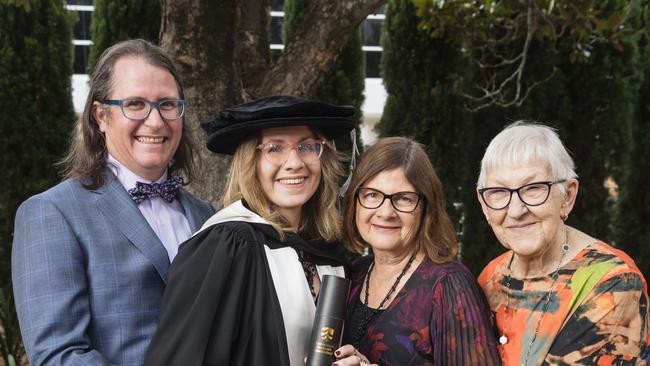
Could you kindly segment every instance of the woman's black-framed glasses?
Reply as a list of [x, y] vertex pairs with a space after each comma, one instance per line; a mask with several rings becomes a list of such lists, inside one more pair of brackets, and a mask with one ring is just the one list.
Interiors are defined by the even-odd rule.
[[180, 119], [184, 114], [187, 103], [185, 100], [179, 99], [166, 99], [153, 102], [144, 99], [136, 98], [131, 99], [108, 99], [103, 101], [102, 104], [120, 106], [122, 112], [125, 117], [132, 120], [142, 121], [147, 119], [153, 109], [157, 109], [162, 119], [167, 121]]
[[386, 199], [389, 199], [394, 209], [400, 212], [407, 213], [413, 212], [417, 209], [419, 202], [424, 198], [421, 194], [414, 192], [410, 192], [406, 191], [402, 192], [397, 192], [389, 195], [375, 189], [369, 188], [358, 188], [356, 192], [357, 200], [362, 207], [369, 209], [375, 209], [380, 207]]
[[278, 142], [265, 143], [259, 144], [256, 148], [262, 152], [262, 154], [267, 160], [275, 165], [283, 165], [289, 158], [291, 151], [295, 150], [299, 158], [305, 163], [309, 164], [319, 160], [322, 154], [324, 146], [327, 142], [320, 140], [315, 140], [309, 139], [295, 145]]
[[484, 203], [490, 208], [496, 210], [505, 209], [510, 204], [513, 193], [517, 193], [520, 200], [527, 206], [538, 206], [544, 204], [550, 195], [552, 185], [566, 182], [566, 179], [555, 181], [546, 181], [529, 183], [518, 188], [513, 189], [505, 187], [488, 187], [480, 189], [478, 191]]

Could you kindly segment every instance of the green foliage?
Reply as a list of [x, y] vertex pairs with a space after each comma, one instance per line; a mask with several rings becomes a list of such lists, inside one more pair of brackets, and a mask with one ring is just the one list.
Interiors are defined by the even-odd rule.
[[11, 291], [11, 287], [6, 288], [0, 287], [0, 324], [4, 332], [0, 338], [0, 352], [6, 366], [16, 365], [16, 359], [20, 359], [23, 353], [24, 353], [21, 346], [21, 341], [17, 319], [16, 311], [14, 305], [13, 296]]
[[473, 49], [474, 59], [481, 68], [481, 79], [466, 79], [462, 91], [468, 96], [468, 104], [474, 109], [480, 109], [492, 105], [520, 107], [530, 92], [541, 83], [554, 76], [554, 70], [523, 82], [519, 82], [529, 61], [527, 54], [532, 43], [542, 44], [563, 54], [570, 63], [588, 63], [596, 47], [607, 45], [623, 53], [623, 40], [636, 30], [629, 22], [630, 14], [639, 8], [638, 2], [545, 0], [514, 1], [473, 0], [452, 2], [415, 0], [417, 13], [421, 18], [419, 28], [435, 38], [443, 38], [459, 47]]
[[[334, 104], [340, 104], [351, 105], [360, 110], [364, 98], [365, 68], [362, 49], [361, 32], [357, 31], [343, 49], [335, 65], [324, 77], [321, 84], [311, 98]], [[285, 0], [283, 7], [285, 13], [283, 33], [285, 44], [291, 39], [294, 31], [301, 21], [309, 3], [307, 0]], [[351, 142], [349, 136], [344, 136], [335, 141], [338, 150], [347, 153], [351, 152]], [[357, 144], [361, 147], [359, 127], [361, 120], [361, 112], [354, 117], [357, 131]]]
[[569, 45], [568, 56], [572, 62], [586, 62], [593, 47], [598, 44], [611, 43], [620, 49], [619, 39], [631, 30], [627, 25], [628, 14], [637, 5], [635, 1], [628, 1], [622, 6], [615, 1], [566, 1], [558, 0], [510, 1], [478, 0], [448, 1], [413, 0], [420, 18], [419, 28], [427, 32], [434, 38], [443, 37], [459, 45], [472, 43], [474, 47], [485, 47], [505, 45], [517, 40], [523, 40], [529, 31], [533, 33], [534, 39], [540, 42], [554, 42], [560, 39]]
[[[489, 141], [507, 124], [520, 119], [541, 121], [556, 128], [575, 160], [581, 184], [579, 196], [569, 223], [591, 235], [613, 243], [622, 242], [612, 232], [614, 199], [603, 185], [609, 178], [620, 184], [624, 172], [630, 171], [623, 163], [638, 164], [638, 156], [630, 160], [628, 154], [632, 139], [641, 139], [643, 135], [633, 134], [635, 110], [641, 80], [642, 60], [638, 52], [640, 8], [630, 8], [627, 1], [591, 1], [588, 11], [581, 1], [574, 10], [568, 9], [573, 2], [557, 1], [551, 12], [546, 13], [547, 26], [556, 29], [567, 26], [563, 33], [536, 33], [527, 46], [525, 67], [520, 79], [524, 86], [541, 81], [521, 103], [504, 108], [494, 106], [471, 112], [462, 109], [466, 86], [484, 83], [486, 70], [476, 66], [485, 63], [488, 45], [495, 45], [490, 62], [494, 63], [499, 57], [514, 58], [522, 51], [523, 35], [504, 32], [504, 24], [519, 24], [518, 30], [526, 29], [521, 14], [523, 3], [479, 1], [460, 2], [391, 0], [388, 4], [382, 64], [388, 98], [379, 130], [382, 135], [410, 135], [427, 146], [430, 156], [445, 186], [445, 195], [451, 215], [461, 229], [462, 259], [475, 274], [502, 250], [485, 221], [475, 191], [480, 161]], [[581, 57], [574, 56], [583, 36], [589, 39], [588, 47], [583, 45]], [[576, 12], [571, 20], [563, 19], [570, 10]], [[541, 8], [551, 3], [536, 2]], [[631, 173], [627, 183], [631, 185], [634, 178]], [[627, 14], [621, 25], [620, 14]], [[632, 192], [639, 193], [639, 185]]]
[[[650, 275], [650, 246], [646, 245], [650, 240], [650, 191], [646, 180], [650, 169], [650, 102], [650, 62], [645, 62], [644, 80], [636, 99], [637, 107], [633, 128], [634, 133], [630, 148], [630, 152], [625, 161], [619, 187], [620, 199], [617, 206], [616, 229], [617, 246], [622, 249], [632, 257], [646, 278]], [[644, 55], [643, 60], [650, 60], [650, 34], [646, 33], [640, 44]], [[645, 26], [650, 32], [650, 24]]]
[[142, 38], [158, 44], [162, 12], [160, 0], [131, 0], [123, 1], [101, 0], [94, 0], [94, 9], [91, 22], [91, 35], [93, 44], [90, 49], [87, 71], [91, 71], [103, 51], [107, 48], [118, 42], [129, 39]]
[[302, 19], [302, 15], [305, 13], [308, 7], [308, 1], [298, 0], [284, 0], [283, 3], [284, 18], [283, 21], [283, 39], [285, 46], [293, 35], [294, 31]]
[[0, 184], [3, 188], [0, 192], [0, 287], [4, 293], [0, 306], [2, 313], [0, 320], [4, 329], [2, 344], [4, 362], [9, 363], [9, 355], [13, 354], [16, 360], [20, 360], [21, 350], [20, 339], [11, 296], [10, 269], [10, 257], [14, 216], [18, 205], [28, 197], [49, 187], [57, 181], [57, 175], [53, 165], [63, 154], [67, 146], [67, 137], [75, 117], [71, 100], [72, 48], [72, 26], [74, 17], [64, 9], [64, 1], [32, 1], [30, 7], [1, 4], [0, 9], [0, 172]]
[[[466, 138], [469, 113], [464, 109], [463, 100], [456, 92], [456, 81], [470, 70], [467, 55], [442, 38], [433, 39], [426, 34], [417, 30], [419, 20], [415, 14], [415, 10], [410, 0], [388, 1], [382, 37], [382, 68], [384, 83], [388, 96], [382, 117], [376, 128], [381, 136], [402, 135], [412, 137], [424, 144], [445, 189], [445, 196], [450, 214], [458, 213], [452, 205], [460, 200], [462, 178], [468, 167], [463, 164], [466, 150], [462, 143]], [[460, 215], [453, 215], [456, 222], [460, 219]]]

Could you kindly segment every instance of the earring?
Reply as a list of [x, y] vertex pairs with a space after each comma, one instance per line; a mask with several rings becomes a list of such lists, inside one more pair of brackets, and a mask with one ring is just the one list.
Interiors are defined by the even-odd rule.
[[568, 214], [564, 212], [562, 212], [560, 216], [560, 218], [563, 220], [561, 221], [566, 221], [568, 218]]

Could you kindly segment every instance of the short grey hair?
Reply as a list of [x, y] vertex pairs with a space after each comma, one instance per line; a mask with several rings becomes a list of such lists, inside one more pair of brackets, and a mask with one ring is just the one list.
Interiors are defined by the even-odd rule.
[[[485, 188], [487, 177], [490, 171], [498, 166], [507, 165], [515, 166], [532, 163], [541, 163], [547, 165], [551, 180], [555, 181], [563, 179], [570, 179], [577, 178], [574, 161], [560, 139], [555, 129], [537, 122], [517, 121], [507, 126], [498, 134], [492, 140], [488, 146], [483, 157], [477, 184], [479, 188]], [[564, 185], [561, 186], [564, 191]]]

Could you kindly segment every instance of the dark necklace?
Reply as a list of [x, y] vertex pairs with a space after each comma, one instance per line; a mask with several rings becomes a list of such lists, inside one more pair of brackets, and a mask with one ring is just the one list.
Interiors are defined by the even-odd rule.
[[316, 267], [313, 263], [309, 261], [304, 258], [304, 252], [299, 250], [299, 259], [301, 263], [312, 297], [315, 302], [316, 296], [314, 285], [314, 279], [317, 275], [317, 271]]
[[399, 284], [402, 278], [407, 272], [415, 258], [415, 253], [413, 253], [397, 278], [384, 298], [376, 309], [372, 309], [368, 306], [370, 277], [374, 267], [374, 259], [368, 270], [365, 281], [365, 288], [363, 313], [363, 317], [360, 322], [355, 335], [353, 345], [359, 349], [360, 343], [366, 332], [368, 324], [372, 319], [383, 307], [394, 292]]

